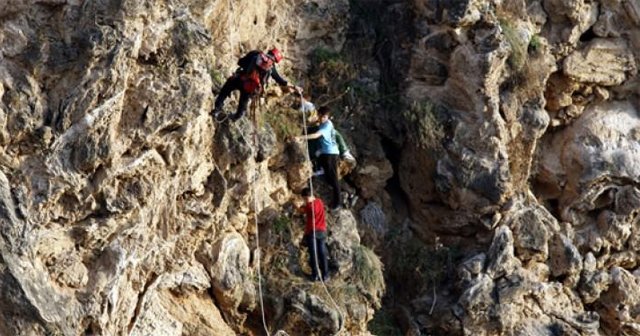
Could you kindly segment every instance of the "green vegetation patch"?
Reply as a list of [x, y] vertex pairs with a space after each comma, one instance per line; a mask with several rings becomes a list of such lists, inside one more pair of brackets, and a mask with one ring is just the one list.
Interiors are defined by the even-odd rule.
[[499, 21], [502, 32], [506, 40], [511, 48], [511, 53], [508, 59], [508, 63], [513, 69], [517, 70], [521, 69], [524, 65], [526, 61], [527, 57], [527, 50], [529, 43], [520, 33], [519, 35], [517, 28], [513, 24], [513, 23], [506, 19], [500, 19]]
[[209, 74], [213, 85], [216, 88], [221, 88], [225, 82], [226, 80], [225, 76], [222, 73], [222, 72], [212, 68], [212, 69], [209, 70]]
[[278, 140], [282, 142], [291, 137], [302, 134], [301, 120], [298, 112], [287, 108], [282, 108], [264, 114], [265, 121], [270, 124], [274, 131]]
[[542, 43], [539, 35], [535, 34], [531, 37], [531, 38], [529, 42], [529, 49], [534, 52], [540, 51]]
[[400, 328], [391, 311], [387, 309], [383, 308], [375, 312], [374, 318], [368, 323], [368, 329], [371, 333], [375, 335], [394, 336], [404, 336]]
[[360, 245], [354, 248], [354, 277], [361, 283], [366, 295], [370, 296], [375, 301], [379, 301], [384, 291], [385, 287], [382, 262], [374, 252], [365, 246]]
[[427, 148], [437, 148], [444, 138], [445, 134], [442, 117], [447, 114], [442, 107], [436, 105], [430, 101], [427, 100], [419, 102], [414, 102], [405, 113], [405, 119], [410, 132], [409, 135], [417, 143]]

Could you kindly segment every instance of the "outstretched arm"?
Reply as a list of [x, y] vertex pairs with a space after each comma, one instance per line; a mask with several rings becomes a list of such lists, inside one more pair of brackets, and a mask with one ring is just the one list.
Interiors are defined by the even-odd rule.
[[298, 86], [289, 84], [287, 80], [286, 80], [279, 74], [275, 65], [271, 69], [270, 73], [271, 77], [273, 77], [275, 81], [276, 81], [278, 85], [283, 86], [288, 88], [292, 88], [296, 91], [300, 93], [302, 92], [302, 88]]
[[298, 140], [311, 140], [320, 138], [322, 135], [322, 133], [320, 132], [314, 132], [316, 133], [312, 133], [305, 136], [306, 135], [298, 136], [295, 138]]
[[276, 82], [281, 86], [288, 86], [288, 81], [281, 77], [277, 70], [276, 66], [274, 64], [273, 68], [272, 66], [271, 75]]

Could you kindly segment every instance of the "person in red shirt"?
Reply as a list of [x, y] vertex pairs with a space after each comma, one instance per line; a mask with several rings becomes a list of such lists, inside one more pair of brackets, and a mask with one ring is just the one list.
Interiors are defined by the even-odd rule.
[[[313, 196], [309, 188], [304, 188], [301, 194], [304, 199], [305, 203], [301, 209], [306, 215], [306, 224], [305, 228], [304, 239], [309, 251], [309, 265], [312, 270], [312, 281], [320, 281], [320, 273], [322, 276], [322, 280], [327, 281], [329, 277], [326, 241], [326, 226], [324, 204], [322, 200]], [[316, 265], [316, 260], [320, 264]]]

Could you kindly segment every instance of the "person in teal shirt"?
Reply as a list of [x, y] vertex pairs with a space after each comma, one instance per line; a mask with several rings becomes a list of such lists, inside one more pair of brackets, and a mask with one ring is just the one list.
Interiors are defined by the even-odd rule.
[[331, 204], [332, 212], [340, 209], [342, 203], [341, 194], [337, 169], [338, 165], [339, 151], [336, 139], [336, 131], [330, 119], [330, 111], [328, 107], [322, 106], [317, 110], [320, 124], [316, 132], [306, 135], [295, 137], [299, 140], [309, 140], [318, 139], [319, 145], [319, 155], [318, 160], [324, 171], [324, 175], [327, 181], [331, 185], [333, 197]]
[[[308, 127], [308, 133], [314, 133], [318, 130], [319, 126], [314, 124], [318, 121], [316, 108], [314, 104], [308, 100], [308, 98], [304, 97], [301, 92], [298, 92], [300, 99], [300, 111], [304, 113], [308, 116], [308, 122], [313, 125]], [[339, 151], [340, 157], [342, 159], [351, 162], [355, 164], [356, 160], [350, 151], [347, 144], [339, 130], [335, 129], [335, 136]], [[319, 175], [324, 174], [322, 170], [315, 169], [316, 165], [316, 156], [318, 156], [319, 142], [316, 138], [316, 140], [309, 141], [309, 153], [314, 165], [314, 175]]]

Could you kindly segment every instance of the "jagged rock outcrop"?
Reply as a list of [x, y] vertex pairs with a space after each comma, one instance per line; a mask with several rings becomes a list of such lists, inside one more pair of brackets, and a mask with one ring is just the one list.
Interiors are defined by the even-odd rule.
[[[282, 335], [368, 334], [525, 335], [640, 335], [638, 273], [640, 195], [638, 65], [640, 54], [640, 5], [632, 0], [385, 1], [152, 1], [8, 0], [0, 4], [0, 318], [1, 335], [222, 335], [271, 333]], [[235, 123], [214, 121], [209, 115], [213, 98], [243, 52], [277, 45], [286, 55], [278, 69], [285, 77], [304, 86], [318, 105], [328, 104], [359, 162], [342, 167], [349, 207], [328, 215], [331, 279], [325, 285], [308, 281], [307, 250], [300, 242], [303, 227], [297, 195], [312, 175], [303, 144], [287, 140], [301, 130], [294, 96], [270, 86], [254, 123], [247, 117]], [[313, 178], [318, 196], [330, 194], [320, 178]]]
[[[320, 44], [328, 49], [341, 50], [350, 13], [347, 1], [304, 2], [198, 1], [5, 1], [0, 6], [0, 178], [1, 227], [0, 252], [2, 297], [0, 335], [226, 335], [261, 332], [258, 268], [267, 269], [280, 248], [304, 250], [287, 240], [257, 249], [256, 226], [270, 234], [269, 211], [278, 219], [287, 218], [284, 205], [291, 204], [311, 173], [299, 145], [285, 144], [270, 124], [262, 121], [257, 130], [247, 119], [234, 123], [217, 124], [209, 117], [213, 95], [234, 67], [237, 57], [253, 48], [280, 47], [287, 57], [280, 70], [293, 80], [292, 65], [304, 70], [310, 52]], [[370, 251], [365, 264], [377, 280], [365, 286], [362, 279], [350, 279], [353, 288], [347, 301], [331, 305], [323, 294], [310, 292], [307, 284], [280, 306], [280, 315], [299, 310], [313, 312], [313, 320], [295, 314], [282, 324], [268, 311], [267, 328], [310, 334], [321, 324], [320, 332], [344, 329], [361, 335], [381, 299], [384, 286], [379, 259]], [[347, 269], [356, 267], [362, 248], [355, 228], [357, 220], [346, 209], [343, 232], [337, 229], [331, 241], [332, 261], [340, 270], [326, 287], [335, 293], [346, 280]], [[289, 289], [288, 281], [308, 282], [299, 266], [295, 274], [270, 274], [269, 283], [280, 282], [281, 288], [264, 288], [265, 292]], [[289, 108], [270, 99], [262, 112], [276, 115], [276, 109], [287, 112]]]
[[[544, 335], [548, 334], [599, 335], [634, 334], [635, 328], [633, 273], [636, 269], [635, 230], [638, 219], [638, 182], [636, 137], [637, 113], [638, 6], [632, 1], [546, 1], [470, 2], [419, 1], [409, 4], [396, 3], [394, 9], [382, 10], [381, 26], [390, 25], [396, 12], [412, 18], [411, 47], [391, 43], [391, 62], [384, 64], [408, 79], [398, 88], [403, 91], [399, 106], [407, 136], [399, 141], [402, 150], [398, 169], [399, 181], [410, 206], [413, 232], [436, 248], [464, 249], [457, 258], [458, 273], [441, 276], [441, 283], [409, 291], [400, 286], [391, 289], [395, 295], [420, 296], [409, 304], [395, 303], [404, 319], [403, 328], [413, 333], [484, 335]], [[630, 300], [614, 309], [612, 301]], [[629, 298], [611, 299], [623, 291]], [[380, 34], [392, 35], [395, 28], [390, 28]], [[442, 290], [432, 294], [431, 288]]]

